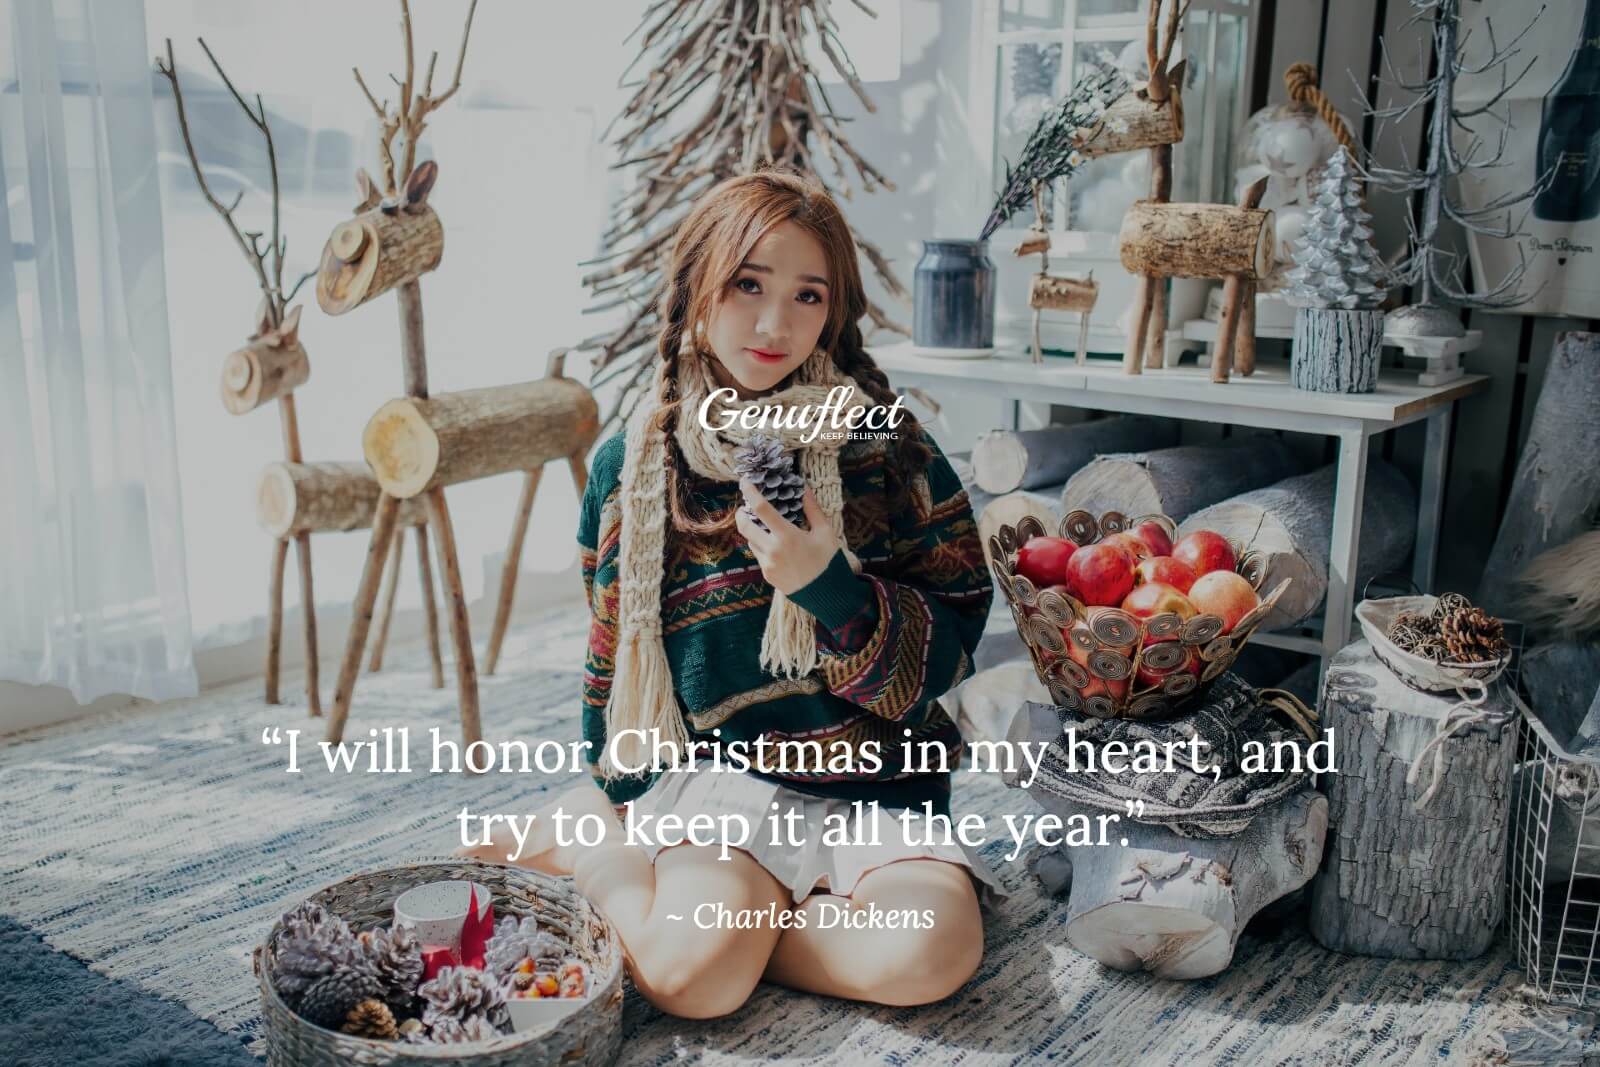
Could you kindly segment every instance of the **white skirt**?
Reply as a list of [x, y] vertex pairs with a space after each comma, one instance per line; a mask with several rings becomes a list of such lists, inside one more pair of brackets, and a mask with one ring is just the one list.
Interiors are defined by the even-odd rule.
[[[653, 859], [676, 840], [663, 844], [655, 832], [656, 819], [669, 812], [685, 819], [704, 814], [712, 816], [712, 828], [695, 832], [696, 841], [735, 847], [746, 852], [790, 890], [797, 904], [816, 890], [849, 897], [862, 875], [874, 868], [905, 859], [932, 858], [960, 865], [972, 876], [982, 906], [992, 908], [1009, 896], [983, 858], [951, 833], [949, 842], [921, 843], [930, 836], [920, 810], [909, 821], [909, 835], [897, 809], [809, 795], [747, 773], [701, 769], [664, 772], [648, 791], [633, 801], [633, 818], [642, 831], [638, 843]], [[849, 828], [849, 844], [823, 843], [824, 828], [842, 824]], [[749, 830], [746, 841], [734, 839], [741, 823], [720, 816], [741, 816]], [[770, 819], [776, 811], [779, 828], [794, 825], [795, 831], [780, 830], [781, 838], [773, 833]], [[801, 812], [800, 820], [788, 820], [788, 811]], [[801, 845], [788, 844], [790, 837], [805, 839]], [[721, 829], [730, 830], [725, 842]]]

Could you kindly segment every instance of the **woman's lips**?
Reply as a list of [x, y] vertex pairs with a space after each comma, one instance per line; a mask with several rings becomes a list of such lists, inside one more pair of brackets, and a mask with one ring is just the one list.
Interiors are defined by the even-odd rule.
[[778, 363], [783, 361], [786, 357], [785, 353], [755, 348], [748, 348], [745, 350], [760, 362], [767, 363]]

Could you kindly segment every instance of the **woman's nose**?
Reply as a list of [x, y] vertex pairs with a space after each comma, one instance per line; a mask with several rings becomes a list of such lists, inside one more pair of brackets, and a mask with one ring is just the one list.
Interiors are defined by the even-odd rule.
[[766, 306], [759, 316], [756, 324], [758, 332], [769, 341], [780, 341], [786, 338], [788, 333], [786, 311], [781, 304]]

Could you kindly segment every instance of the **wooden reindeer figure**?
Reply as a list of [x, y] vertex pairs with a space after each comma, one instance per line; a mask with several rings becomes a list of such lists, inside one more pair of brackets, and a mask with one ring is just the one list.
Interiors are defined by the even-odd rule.
[[[1074, 139], [1084, 155], [1093, 157], [1142, 148], [1150, 150], [1151, 193], [1149, 202], [1164, 203], [1170, 200], [1172, 185], [1172, 146], [1185, 136], [1181, 93], [1187, 61], [1169, 64], [1188, 5], [1187, 0], [1166, 0], [1165, 29], [1162, 33], [1162, 0], [1150, 0], [1146, 38], [1149, 77], [1143, 86], [1135, 86], [1109, 106], [1094, 128], [1077, 132]], [[1159, 367], [1163, 364], [1168, 315], [1166, 285], [1143, 274], [1136, 280], [1133, 320], [1124, 357], [1124, 370], [1137, 375], [1144, 366]]]
[[[244, 193], [225, 206], [213, 193], [194, 148], [171, 41], [167, 39], [165, 62], [158, 57], [156, 69], [170, 84], [183, 141], [197, 183], [205, 199], [222, 218], [253, 271], [261, 294], [256, 326], [245, 347], [233, 352], [224, 360], [221, 384], [223, 404], [230, 413], [240, 415], [277, 400], [285, 459], [295, 465], [302, 461], [294, 390], [308, 381], [311, 365], [298, 333], [301, 308], [289, 306], [309, 273], [284, 292], [283, 270], [287, 239], [281, 232], [280, 200], [275, 145], [264, 108], [258, 95], [253, 109], [241, 96], [203, 39], [199, 42], [219, 77], [265, 141], [271, 180], [271, 233], [268, 247], [261, 247], [262, 232], [243, 232], [234, 216]], [[308, 710], [312, 716], [321, 715], [311, 553], [309, 531], [302, 530], [275, 535], [269, 580], [269, 623], [264, 697], [269, 704], [279, 703], [283, 586], [289, 540], [296, 544], [304, 629]]]
[[1050, 275], [1048, 253], [1051, 246], [1051, 239], [1046, 225], [1039, 182], [1033, 182], [1033, 192], [1036, 214], [1035, 223], [1013, 251], [1018, 257], [1037, 252], [1041, 258], [1040, 272], [1033, 276], [1030, 287], [1029, 303], [1032, 310], [1033, 362], [1040, 365], [1043, 361], [1040, 331], [1042, 310], [1072, 311], [1079, 314], [1079, 328], [1075, 357], [1076, 364], [1082, 367], [1086, 362], [1088, 333], [1091, 314], [1098, 298], [1098, 285], [1094, 282], [1092, 271], [1083, 279]]
[[[518, 559], [541, 469], [550, 459], [567, 459], [581, 488], [584, 480], [583, 459], [599, 432], [598, 408], [587, 387], [563, 376], [564, 352], [553, 355], [543, 380], [430, 397], [419, 277], [439, 266], [443, 248], [443, 225], [427, 201], [439, 172], [435, 161], [415, 162], [416, 146], [428, 115], [457, 92], [476, 1], [470, 6], [451, 88], [434, 97], [431, 88], [435, 57], [430, 61], [420, 92], [415, 91], [409, 4], [401, 0], [406, 69], [396, 109], [375, 100], [358, 71], [355, 78], [381, 121], [382, 189], [363, 170], [356, 177], [363, 196], [355, 217], [335, 228], [324, 249], [317, 284], [318, 304], [329, 314], [343, 314], [393, 289], [399, 305], [404, 396], [382, 406], [363, 431], [363, 452], [381, 488], [327, 731], [328, 741], [341, 740], [399, 512], [419, 502], [426, 510], [445, 594], [455, 665], [464, 742], [481, 740], [477, 674], [455, 539], [444, 491], [448, 485], [516, 470], [526, 473], [502, 586], [490, 661], [496, 659], [514, 589]], [[397, 162], [391, 143], [401, 134], [405, 152]]]

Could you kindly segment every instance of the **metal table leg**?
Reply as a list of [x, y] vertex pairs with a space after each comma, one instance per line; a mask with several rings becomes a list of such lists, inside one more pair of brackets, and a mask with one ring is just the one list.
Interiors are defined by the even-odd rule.
[[1435, 579], [1450, 434], [1454, 404], [1444, 404], [1427, 417], [1425, 453], [1423, 458], [1412, 579], [1421, 591], [1431, 594]]
[[1322, 645], [1323, 650], [1322, 671], [1326, 670], [1329, 660], [1348, 642], [1353, 614], [1360, 528], [1369, 444], [1364, 428], [1358, 427], [1340, 432], [1328, 577]]

